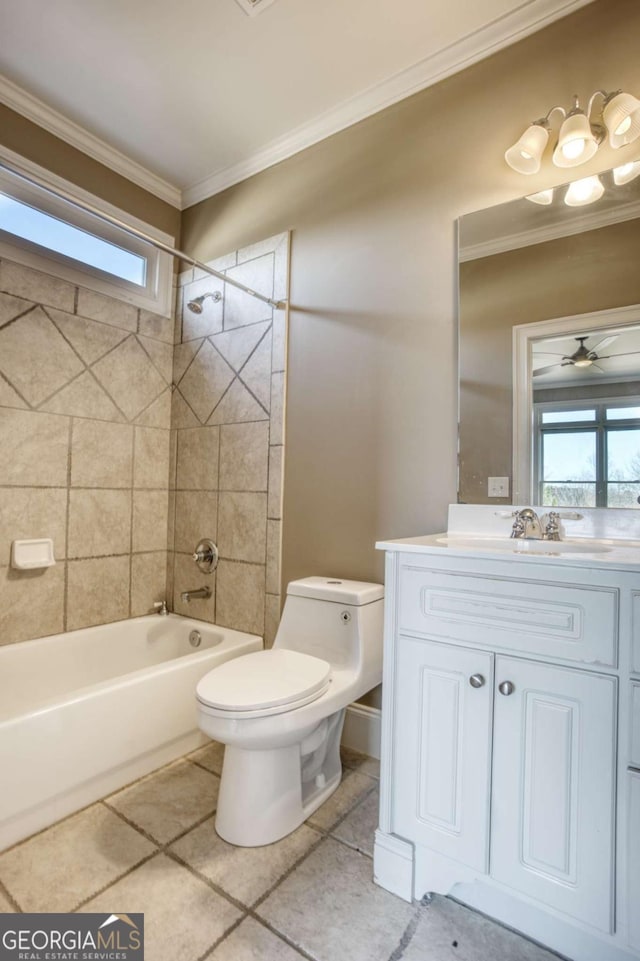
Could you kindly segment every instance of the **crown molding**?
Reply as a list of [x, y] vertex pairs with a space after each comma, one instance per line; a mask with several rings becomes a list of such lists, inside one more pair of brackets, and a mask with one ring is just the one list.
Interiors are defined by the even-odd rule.
[[495, 20], [386, 80], [372, 87], [276, 140], [246, 159], [217, 171], [185, 188], [182, 193], [182, 209], [202, 201], [282, 161], [340, 131], [426, 88], [514, 43], [588, 4], [594, 0], [525, 0], [516, 10]]
[[535, 245], [623, 222], [640, 218], [640, 201], [633, 201], [615, 208], [599, 212], [594, 211], [573, 218], [569, 221], [500, 236], [493, 239], [464, 247], [460, 247], [458, 259], [460, 263], [481, 259], [524, 247]]
[[181, 191], [175, 186], [166, 181], [32, 95], [28, 93], [0, 73], [0, 101], [13, 110], [77, 149], [174, 207], [181, 209]]
[[24, 90], [0, 73], [0, 101], [62, 140], [176, 208], [184, 209], [244, 180], [489, 56], [588, 4], [594, 0], [524, 0], [517, 9], [498, 18], [404, 70], [306, 123], [235, 164], [216, 171], [182, 190], [152, 172]]

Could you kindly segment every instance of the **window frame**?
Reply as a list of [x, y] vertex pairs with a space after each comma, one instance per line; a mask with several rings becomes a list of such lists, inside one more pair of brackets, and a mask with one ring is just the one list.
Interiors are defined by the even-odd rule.
[[[74, 205], [73, 201], [57, 197], [47, 192], [48, 185], [63, 190], [72, 197], [84, 202], [167, 245], [174, 246], [174, 238], [65, 180], [54, 175], [6, 150], [0, 150], [0, 160], [7, 160], [17, 173], [0, 166], [0, 192], [95, 236], [144, 258], [146, 262], [146, 283], [144, 287], [20, 237], [0, 228], [0, 257], [59, 277], [69, 282], [107, 295], [157, 314], [171, 316], [173, 257], [131, 233]], [[37, 178], [38, 185], [21, 178], [21, 172], [32, 180]]]
[[[533, 461], [537, 503], [544, 505], [543, 450], [543, 439], [545, 434], [562, 433], [567, 434], [596, 433], [596, 472], [595, 481], [585, 483], [595, 483], [595, 507], [607, 507], [609, 483], [613, 483], [608, 476], [608, 433], [627, 430], [640, 429], [640, 417], [607, 419], [607, 410], [611, 408], [618, 409], [640, 407], [640, 395], [631, 396], [585, 400], [546, 401], [534, 402], [533, 406], [534, 420], [534, 441]], [[590, 421], [565, 420], [547, 424], [542, 423], [543, 414], [550, 411], [562, 411], [564, 408], [567, 412], [591, 409], [595, 410], [595, 418]], [[623, 483], [635, 483], [631, 479]]]

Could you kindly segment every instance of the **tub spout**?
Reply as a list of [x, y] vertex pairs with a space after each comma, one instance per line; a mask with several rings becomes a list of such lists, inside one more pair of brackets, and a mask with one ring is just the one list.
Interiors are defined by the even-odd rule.
[[207, 599], [211, 597], [211, 588], [207, 585], [199, 589], [181, 592], [181, 597], [182, 601], [188, 603], [193, 599]]

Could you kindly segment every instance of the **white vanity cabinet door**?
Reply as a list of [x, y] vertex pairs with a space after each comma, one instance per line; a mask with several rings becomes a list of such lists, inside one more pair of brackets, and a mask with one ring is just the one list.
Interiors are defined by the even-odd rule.
[[485, 873], [488, 867], [488, 834], [490, 779], [490, 751], [493, 685], [492, 654], [400, 635], [397, 644], [394, 754], [393, 773], [394, 783], [392, 821], [393, 832]]
[[496, 657], [496, 678], [490, 873], [497, 881], [605, 932], [612, 931], [613, 883], [613, 831], [614, 815], [616, 678], [505, 657]]
[[640, 952], [640, 770], [629, 770], [628, 777], [629, 845], [627, 855], [628, 859], [627, 908], [627, 913], [629, 920], [629, 943], [636, 951]]

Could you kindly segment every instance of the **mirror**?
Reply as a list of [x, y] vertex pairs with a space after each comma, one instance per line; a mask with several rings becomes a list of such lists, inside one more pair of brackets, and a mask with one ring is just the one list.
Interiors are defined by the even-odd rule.
[[[459, 501], [466, 503], [547, 503], [551, 506], [639, 506], [640, 488], [640, 198], [640, 162], [627, 164], [626, 183], [616, 170], [598, 175], [604, 190], [599, 199], [585, 206], [568, 206], [564, 200], [570, 185], [554, 189], [552, 203], [542, 204], [548, 197], [523, 198], [459, 218]], [[493, 493], [503, 496], [489, 496], [489, 481], [493, 478]]]

